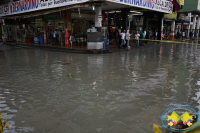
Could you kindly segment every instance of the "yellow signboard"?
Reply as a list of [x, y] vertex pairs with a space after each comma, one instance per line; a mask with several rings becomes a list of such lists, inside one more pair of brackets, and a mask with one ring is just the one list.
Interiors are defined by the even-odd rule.
[[165, 13], [164, 18], [171, 19], [177, 19], [177, 13], [175, 12], [170, 13], [172, 14], [166, 14]]
[[180, 4], [183, 5], [184, 5], [184, 0], [180, 0]]

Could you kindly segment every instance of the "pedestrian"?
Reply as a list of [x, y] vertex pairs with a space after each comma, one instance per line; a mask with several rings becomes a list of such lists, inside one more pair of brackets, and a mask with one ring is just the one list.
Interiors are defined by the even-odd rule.
[[158, 33], [156, 29], [155, 32], [155, 36], [154, 40], [157, 40], [157, 37]]
[[118, 32], [119, 33], [118, 42], [119, 48], [121, 45], [121, 29], [119, 29]]
[[118, 44], [119, 40], [118, 42], [119, 34], [119, 33], [117, 29], [115, 31], [115, 36], [116, 44]]
[[57, 33], [58, 29], [56, 29], [53, 34], [53, 38], [55, 46], [57, 43], [57, 39], [58, 31]]
[[49, 47], [51, 44], [51, 31], [50, 33], [48, 29], [46, 33], [47, 35], [47, 39]]
[[145, 40], [144, 39], [146, 38], [145, 31], [142, 31], [141, 38], [142, 36], [142, 45], [145, 46]]
[[152, 34], [150, 28], [148, 31], [149, 39], [151, 39]]
[[62, 37], [62, 31], [61, 29], [58, 33], [59, 43], [62, 47], [63, 42], [61, 41], [63, 40]]
[[190, 40], [192, 40], [193, 36], [193, 34], [192, 29], [189, 34]]
[[182, 39], [184, 42], [185, 33], [184, 29], [182, 32]]
[[179, 40], [179, 35], [180, 37], [179, 32], [179, 30], [177, 33], [177, 40]]
[[126, 43], [125, 47], [127, 48], [129, 45], [129, 40], [131, 39], [129, 39], [131, 35], [129, 32], [129, 31], [128, 29], [125, 35], [125, 39]]
[[145, 39], [147, 34], [146, 30], [145, 28], [144, 33]]
[[136, 31], [135, 38], [136, 43], [136, 47], [140, 48], [139, 47], [139, 41], [140, 33], [139, 35], [138, 31]]
[[106, 41], [106, 46], [109, 46], [109, 30], [108, 28], [106, 32], [105, 35], [106, 33], [106, 38], [105, 43]]
[[123, 30], [125, 31], [121, 33], [121, 43], [120, 47], [122, 47], [124, 45], [125, 41], [125, 32], [127, 31]]

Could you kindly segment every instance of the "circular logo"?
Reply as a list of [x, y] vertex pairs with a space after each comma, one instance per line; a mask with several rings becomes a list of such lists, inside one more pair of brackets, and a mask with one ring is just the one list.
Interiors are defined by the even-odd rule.
[[171, 131], [176, 132], [186, 132], [192, 130], [198, 125], [199, 121], [199, 116], [197, 112], [193, 109], [187, 106], [181, 105], [177, 105], [179, 106], [174, 106], [170, 108], [169, 108], [162, 114], [161, 119], [162, 123], [164, 126], [166, 128]]

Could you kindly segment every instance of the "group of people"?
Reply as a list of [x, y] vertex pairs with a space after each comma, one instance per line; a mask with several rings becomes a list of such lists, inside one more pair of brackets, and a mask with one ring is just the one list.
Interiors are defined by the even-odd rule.
[[[142, 30], [144, 31], [140, 31], [140, 33], [137, 31], [135, 31], [134, 36], [133, 36], [135, 40], [136, 44], [136, 47], [139, 47], [139, 42], [140, 38], [143, 39], [152, 39], [157, 40], [157, 37], [158, 33], [156, 29], [154, 33], [153, 34], [153, 36], [151, 30], [145, 31], [147, 30]], [[121, 40], [119, 42], [120, 45], [118, 46], [122, 47], [125, 46], [123, 47], [127, 47], [129, 46], [129, 42], [131, 35], [129, 32], [129, 31], [128, 29], [126, 33], [125, 29], [121, 34], [120, 32]], [[147, 41], [145, 40], [143, 40], [142, 43], [143, 47], [146, 43], [147, 45]]]
[[56, 28], [54, 32], [53, 33], [50, 29], [50, 32], [48, 29], [46, 33], [47, 35], [48, 45], [54, 44], [55, 45], [59, 45], [63, 46], [64, 44], [64, 31], [60, 30], [60, 31], [57, 29]]
[[[181, 31], [177, 31], [176, 38], [177, 40], [181, 39], [181, 36], [183, 41], [185, 38], [185, 33], [184, 29], [181, 33]], [[193, 37], [193, 34], [192, 35]]]

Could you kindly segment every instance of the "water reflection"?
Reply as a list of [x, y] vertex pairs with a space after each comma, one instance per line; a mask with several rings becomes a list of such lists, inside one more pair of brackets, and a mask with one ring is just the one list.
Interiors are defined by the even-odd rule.
[[[143, 133], [152, 132], [152, 124], [157, 123], [161, 125], [160, 117], [164, 110], [174, 105], [183, 104], [191, 107], [200, 113], [199, 90], [200, 63], [198, 45], [178, 44], [166, 44], [160, 45], [156, 45], [117, 53], [101, 55], [87, 55], [48, 51], [40, 49], [23, 49], [4, 46], [0, 46], [0, 69], [0, 95], [4, 100], [0, 102], [0, 109], [6, 113], [4, 117], [8, 120], [7, 124], [11, 127], [10, 132], [66, 132], [77, 133], [86, 132], [90, 133], [99, 132], [114, 132], [118, 133], [125, 132]], [[72, 73], [72, 77], [67, 76]]]

